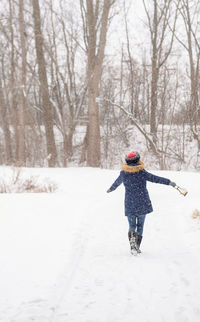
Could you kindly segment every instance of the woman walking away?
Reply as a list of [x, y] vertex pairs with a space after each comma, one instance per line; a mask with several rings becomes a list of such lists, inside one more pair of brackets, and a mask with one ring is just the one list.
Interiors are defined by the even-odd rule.
[[125, 187], [125, 215], [128, 219], [129, 227], [128, 236], [130, 244], [132, 254], [140, 253], [140, 246], [143, 236], [143, 230], [146, 214], [151, 213], [153, 210], [151, 202], [146, 186], [146, 182], [148, 181], [161, 184], [170, 185], [176, 187], [175, 183], [166, 178], [154, 175], [148, 172], [144, 168], [144, 163], [140, 160], [140, 156], [138, 152], [132, 151], [126, 155], [125, 160], [127, 162], [122, 164], [122, 169], [119, 176], [109, 189], [107, 191], [108, 193], [114, 191], [122, 182]]

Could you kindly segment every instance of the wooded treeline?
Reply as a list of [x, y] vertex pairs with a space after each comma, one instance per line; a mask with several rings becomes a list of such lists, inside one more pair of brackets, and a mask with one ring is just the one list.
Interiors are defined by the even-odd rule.
[[133, 147], [138, 146], [131, 136], [136, 130], [146, 150], [152, 153], [155, 161], [160, 169], [171, 169], [170, 164], [177, 162], [179, 170], [187, 160], [190, 143], [194, 156], [195, 169], [199, 169], [200, 137], [200, 110], [199, 106], [200, 54], [200, 0], [142, 0], [143, 12], [141, 23], [146, 39], [145, 43], [138, 44], [132, 34], [138, 31], [133, 23], [132, 12], [138, 9], [134, 1], [114, 0], [2, 0], [0, 6], [0, 164], [24, 166], [34, 166], [64, 167], [74, 164], [84, 166], [101, 167], [111, 167], [114, 161], [112, 155], [125, 151], [131, 142]]

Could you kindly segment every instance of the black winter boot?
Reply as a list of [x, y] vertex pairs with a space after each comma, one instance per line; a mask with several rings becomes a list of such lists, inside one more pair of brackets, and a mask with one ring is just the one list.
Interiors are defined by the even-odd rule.
[[132, 254], [136, 254], [137, 252], [137, 246], [136, 242], [137, 234], [133, 231], [129, 231], [128, 234], [128, 236], [130, 244], [131, 252]]
[[139, 235], [137, 235], [136, 238], [136, 242], [138, 253], [141, 253], [140, 247], [143, 236]]

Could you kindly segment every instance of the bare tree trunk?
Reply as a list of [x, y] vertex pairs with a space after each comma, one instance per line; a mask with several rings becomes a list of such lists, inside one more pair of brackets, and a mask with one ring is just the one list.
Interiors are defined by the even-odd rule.
[[11, 104], [11, 108], [13, 117], [12, 119], [12, 123], [14, 126], [15, 148], [15, 161], [18, 161], [19, 138], [18, 131], [18, 124], [17, 105], [17, 87], [15, 79], [15, 63], [16, 65], [15, 58], [14, 38], [13, 21], [13, 5], [11, 1], [12, 0], [9, 0], [9, 21], [10, 41], [10, 47], [11, 45], [10, 56], [11, 54], [10, 60], [11, 68], [10, 75]]
[[188, 0], [186, 0], [183, 7], [185, 10], [185, 23], [187, 26], [187, 31], [188, 49], [188, 53], [190, 65], [190, 81], [191, 87], [189, 113], [190, 124], [195, 126], [197, 124], [198, 116], [198, 111], [197, 113], [199, 106], [198, 98], [199, 82], [199, 70], [200, 48], [200, 43], [196, 42], [196, 63], [194, 57], [194, 52], [193, 54], [194, 48], [192, 38], [196, 36], [193, 30], [192, 25], [191, 17], [190, 8]]
[[200, 1], [198, 0], [195, 7], [195, 12], [192, 12], [192, 7], [190, 4], [189, 0], [180, 0], [181, 4], [180, 11], [183, 19], [187, 37], [187, 43], [182, 41], [178, 37], [178, 40], [183, 46], [186, 50], [188, 54], [190, 70], [190, 99], [188, 111], [190, 125], [191, 131], [195, 140], [197, 141], [198, 151], [200, 151], [200, 144], [199, 123], [200, 119], [199, 106], [199, 82], [200, 74], [199, 70], [200, 52], [200, 43], [198, 35], [199, 27], [199, 17], [198, 17], [200, 5]]
[[158, 1], [154, 0], [154, 13], [153, 22], [152, 43], [152, 69], [151, 90], [151, 105], [150, 126], [150, 131], [152, 135], [154, 143], [156, 143], [157, 139], [156, 115], [157, 107], [157, 99], [158, 91], [157, 93], [158, 83], [158, 77], [157, 54], [158, 56], [157, 47], [157, 37], [158, 27], [157, 6], [157, 2]]
[[87, 10], [88, 38], [88, 63], [87, 68], [88, 90], [88, 118], [89, 122], [88, 129], [88, 138], [87, 161], [87, 165], [93, 167], [99, 167], [101, 163], [100, 140], [100, 131], [99, 112], [99, 108], [98, 103], [95, 101], [99, 94], [99, 85], [101, 77], [102, 71], [102, 67], [104, 56], [104, 52], [106, 43], [106, 39], [108, 23], [109, 12], [112, 4], [114, 3], [109, 0], [104, 0], [103, 5], [103, 11], [101, 19], [101, 28], [99, 38], [99, 43], [97, 43], [97, 27], [100, 3], [100, 1], [96, 0], [96, 7], [93, 0], [86, 0]]
[[6, 154], [5, 158], [6, 160], [6, 164], [11, 164], [13, 160], [12, 156], [11, 137], [7, 115], [7, 108], [4, 96], [4, 92], [3, 91], [1, 77], [0, 79], [0, 112], [2, 120], [3, 134], [4, 132], [5, 148]]
[[21, 80], [20, 97], [18, 109], [18, 123], [19, 143], [18, 156], [18, 160], [22, 166], [26, 165], [26, 161], [25, 140], [25, 118], [26, 96], [26, 54], [25, 39], [25, 35], [24, 14], [24, 0], [19, 0], [19, 28], [20, 34], [21, 54], [22, 52], [21, 59]]
[[[130, 69], [130, 107], [131, 113], [135, 115], [133, 116], [136, 118], [139, 116], [138, 101], [136, 94], [136, 90], [134, 85], [136, 85], [136, 81], [135, 77], [134, 72], [133, 58], [131, 54], [130, 43], [128, 28], [127, 18], [127, 14], [125, 11], [125, 6], [124, 8], [125, 23], [126, 33], [127, 46], [128, 58], [128, 62], [127, 60], [129, 71]], [[121, 64], [123, 67], [123, 56], [121, 60]], [[123, 71], [121, 71], [121, 75], [123, 78]], [[120, 105], [122, 103], [121, 99], [120, 101]], [[125, 1], [124, 4], [125, 5]]]
[[[174, 39], [174, 36], [177, 19], [178, 5], [179, 4], [175, 5], [172, 0], [168, 0], [164, 1], [153, 0], [153, 18], [151, 17], [145, 2], [145, 0], [143, 2], [148, 21], [149, 31], [150, 31], [152, 51], [151, 66], [152, 75], [151, 84], [151, 104], [150, 125], [150, 129], [151, 133], [154, 143], [158, 142], [157, 141], [157, 122], [158, 96], [158, 85], [161, 67], [165, 64], [171, 52]], [[169, 28], [171, 32], [169, 39], [166, 49], [165, 42], [167, 32]], [[171, 16], [173, 20], [172, 23], [174, 25], [170, 28], [170, 20]]]
[[53, 123], [52, 106], [49, 95], [46, 68], [46, 64], [44, 56], [43, 45], [43, 37], [41, 32], [41, 28], [40, 9], [38, 0], [32, 0], [33, 12], [34, 26], [35, 38], [35, 42], [37, 58], [39, 75], [40, 87], [42, 98], [44, 117], [44, 121], [46, 137], [47, 149], [48, 157], [48, 163], [49, 167], [54, 167], [56, 164], [56, 147], [54, 134], [53, 129]]

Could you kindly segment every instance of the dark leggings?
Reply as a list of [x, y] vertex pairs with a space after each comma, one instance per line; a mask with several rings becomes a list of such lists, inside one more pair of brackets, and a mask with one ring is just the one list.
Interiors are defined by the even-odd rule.
[[133, 215], [129, 217], [128, 216], [129, 227], [129, 231], [135, 231], [138, 235], [142, 236], [143, 232], [144, 224], [146, 216], [147, 215]]

